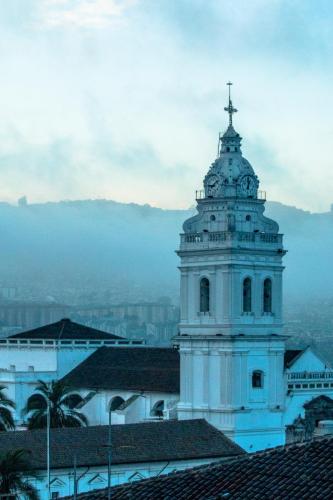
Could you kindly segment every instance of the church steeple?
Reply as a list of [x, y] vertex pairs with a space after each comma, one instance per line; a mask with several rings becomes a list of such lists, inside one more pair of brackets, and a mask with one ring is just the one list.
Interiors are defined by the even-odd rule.
[[204, 180], [204, 191], [197, 199], [198, 213], [184, 223], [178, 255], [181, 259], [181, 320], [177, 339], [181, 360], [180, 400], [178, 407], [178, 418], [204, 418], [222, 430], [249, 452], [284, 443], [284, 429], [282, 419], [284, 381], [283, 368], [284, 345], [285, 339], [282, 334], [282, 258], [285, 253], [276, 222], [264, 216], [265, 199], [258, 191], [259, 182], [251, 165], [243, 156], [240, 148], [241, 138], [233, 126], [233, 116], [236, 111], [232, 103], [230, 92], [231, 82], [228, 82], [229, 92], [228, 104], [225, 108], [230, 118], [227, 129], [221, 138], [221, 145], [218, 157], [211, 166]]

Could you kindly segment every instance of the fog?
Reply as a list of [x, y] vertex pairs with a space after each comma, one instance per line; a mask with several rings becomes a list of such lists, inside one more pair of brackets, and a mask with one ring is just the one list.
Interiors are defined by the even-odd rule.
[[[195, 210], [163, 210], [146, 205], [126, 204], [103, 200], [82, 201], [36, 204], [15, 206], [4, 203], [0, 204], [0, 228], [1, 234], [0, 257], [0, 282], [7, 286], [30, 286], [35, 289], [50, 289], [50, 294], [56, 289], [88, 287], [112, 289], [113, 284], [128, 286], [139, 286], [143, 289], [156, 290], [156, 294], [162, 295], [171, 294], [176, 302], [178, 297], [178, 258], [175, 254], [183, 221]], [[266, 214], [279, 222], [281, 232], [285, 233], [285, 247], [288, 251], [285, 260], [285, 299], [307, 299], [311, 296], [326, 297], [333, 294], [333, 273], [332, 269], [333, 245], [333, 212], [314, 214], [274, 202], [267, 202]]]

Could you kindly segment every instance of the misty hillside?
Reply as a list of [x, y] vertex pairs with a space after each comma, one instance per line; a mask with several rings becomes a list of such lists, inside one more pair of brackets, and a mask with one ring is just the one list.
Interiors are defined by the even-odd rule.
[[[162, 296], [166, 290], [178, 291], [178, 259], [174, 251], [178, 245], [178, 237], [183, 221], [195, 211], [165, 210], [133, 204], [125, 204], [102, 200], [80, 201], [15, 206], [0, 203], [0, 228], [1, 234], [0, 257], [0, 282], [9, 285], [26, 285], [30, 283], [36, 288], [41, 287], [59, 288], [88, 286], [97, 287], [112, 287], [113, 283], [126, 282], [159, 289]], [[332, 268], [333, 246], [333, 213], [313, 214], [275, 202], [267, 203], [266, 213], [280, 223], [280, 229], [285, 235], [285, 247], [289, 250], [286, 257], [285, 288], [288, 296], [313, 294], [323, 297], [333, 293], [333, 273]]]

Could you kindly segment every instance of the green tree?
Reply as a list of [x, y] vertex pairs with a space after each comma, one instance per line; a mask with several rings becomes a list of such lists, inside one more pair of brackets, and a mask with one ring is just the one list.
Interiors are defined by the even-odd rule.
[[17, 494], [20, 498], [24, 498], [30, 500], [38, 500], [39, 496], [37, 490], [29, 481], [25, 476], [35, 477], [35, 474], [30, 465], [27, 451], [22, 449], [17, 449], [15, 450], [11, 450], [0, 454], [0, 495], [13, 495]]
[[67, 427], [79, 427], [89, 425], [86, 416], [74, 408], [83, 401], [83, 398], [77, 394], [73, 394], [71, 388], [60, 380], [54, 380], [49, 384], [41, 380], [39, 380], [34, 393], [28, 400], [26, 406], [23, 410], [23, 415], [28, 416], [28, 429], [46, 428], [47, 424], [48, 403], [50, 414], [50, 428]]
[[15, 427], [12, 411], [15, 407], [15, 403], [11, 400], [5, 396], [4, 391], [7, 388], [4, 386], [0, 386], [0, 431], [4, 431], [13, 430]]

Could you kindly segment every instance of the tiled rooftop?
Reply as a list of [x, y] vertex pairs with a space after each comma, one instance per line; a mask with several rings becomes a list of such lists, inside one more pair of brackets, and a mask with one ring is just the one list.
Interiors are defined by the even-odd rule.
[[174, 393], [179, 393], [179, 355], [178, 350], [171, 348], [137, 347], [101, 347], [63, 378], [71, 387], [76, 388], [107, 390], [126, 390]]
[[[118, 500], [132, 499], [139, 500], [219, 500], [226, 499], [249, 500], [327, 500], [333, 498], [333, 436], [301, 444], [291, 445], [233, 459], [227, 462], [191, 469], [112, 488], [112, 500]], [[108, 498], [106, 489], [93, 491], [77, 496], [81, 500], [100, 500]]]

